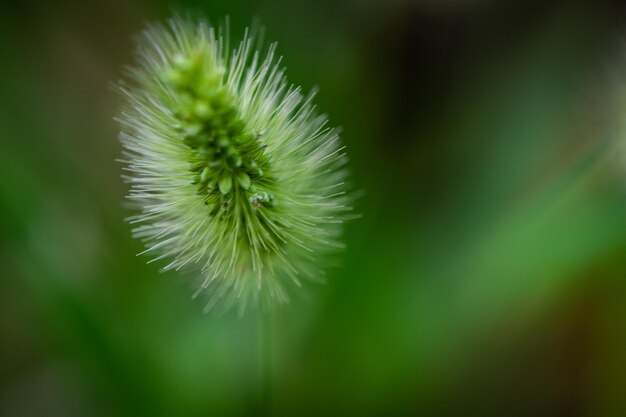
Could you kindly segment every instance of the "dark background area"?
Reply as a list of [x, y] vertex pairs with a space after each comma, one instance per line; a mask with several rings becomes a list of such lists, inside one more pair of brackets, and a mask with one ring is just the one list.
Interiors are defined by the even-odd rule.
[[[4, 1], [0, 6], [0, 416], [248, 416], [257, 414], [335, 416], [626, 416], [626, 136], [625, 99], [626, 7], [621, 1], [371, 0], [321, 1], [116, 1]], [[195, 13], [217, 23], [230, 16], [233, 40], [257, 17], [264, 23], [267, 41], [277, 41], [290, 81], [308, 90], [319, 85], [318, 105], [342, 131], [351, 159], [353, 184], [365, 194], [354, 205], [363, 218], [346, 225], [347, 250], [311, 302], [297, 300], [272, 312], [270, 378], [260, 376], [257, 317], [203, 314], [201, 300], [192, 300], [189, 282], [175, 273], [163, 273], [140, 256], [141, 243], [132, 239], [123, 202], [127, 187], [120, 178], [118, 128], [112, 120], [120, 101], [111, 87], [132, 57], [132, 36], [148, 22], [166, 19], [174, 11]], [[269, 390], [269, 406], [259, 406], [259, 392]]]

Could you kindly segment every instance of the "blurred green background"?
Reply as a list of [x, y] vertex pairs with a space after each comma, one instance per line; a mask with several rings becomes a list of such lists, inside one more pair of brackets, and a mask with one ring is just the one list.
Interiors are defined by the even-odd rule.
[[[0, 416], [418, 416], [626, 416], [626, 94], [626, 7], [619, 1], [392, 0], [228, 1], [111, 0], [96, 2], [19, 0], [0, 3]], [[123, 202], [127, 186], [120, 180], [118, 129], [112, 119], [120, 102], [111, 87], [132, 57], [132, 36], [148, 21], [165, 19], [174, 11], [190, 11], [219, 22], [229, 14], [235, 40], [256, 16], [264, 23], [267, 39], [277, 41], [290, 81], [309, 89], [320, 86], [317, 104], [342, 131], [351, 158], [354, 186], [366, 193], [355, 205], [362, 218], [346, 226], [347, 249], [326, 285], [315, 287], [311, 302], [298, 300], [273, 312], [266, 376], [260, 364], [257, 317], [202, 314], [202, 300], [192, 300], [188, 281], [174, 273], [162, 273], [138, 254], [142, 243], [131, 239]]]

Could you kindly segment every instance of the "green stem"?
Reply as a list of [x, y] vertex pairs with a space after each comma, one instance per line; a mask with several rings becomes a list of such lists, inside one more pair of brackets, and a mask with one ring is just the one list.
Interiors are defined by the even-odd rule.
[[259, 403], [258, 407], [259, 415], [264, 416], [270, 416], [272, 407], [273, 376], [272, 355], [271, 313], [260, 311], [258, 314], [258, 346], [259, 354], [258, 358], [259, 364]]

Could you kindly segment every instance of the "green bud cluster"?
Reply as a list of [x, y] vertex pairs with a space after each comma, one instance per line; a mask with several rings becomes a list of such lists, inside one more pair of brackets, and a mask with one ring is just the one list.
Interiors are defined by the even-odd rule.
[[198, 193], [205, 196], [205, 203], [211, 207], [211, 215], [230, 207], [230, 193], [241, 193], [254, 209], [273, 206], [273, 195], [257, 190], [269, 182], [269, 159], [264, 153], [265, 146], [260, 140], [260, 133], [247, 130], [245, 124], [239, 115], [232, 96], [224, 84], [224, 71], [215, 68], [215, 63], [211, 62], [211, 56], [195, 50], [186, 56], [176, 55], [173, 60], [172, 67], [164, 73], [163, 80], [176, 94], [176, 103], [173, 104], [175, 117], [181, 122], [175, 128], [180, 132], [183, 142], [196, 152], [190, 162], [191, 170], [196, 173], [193, 182], [198, 185]]

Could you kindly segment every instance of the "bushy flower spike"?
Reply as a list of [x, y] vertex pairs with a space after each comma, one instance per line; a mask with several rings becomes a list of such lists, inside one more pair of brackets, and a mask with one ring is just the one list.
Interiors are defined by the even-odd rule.
[[246, 34], [242, 42], [231, 52], [226, 37], [207, 23], [175, 18], [166, 26], [153, 26], [144, 31], [138, 43], [136, 66], [129, 70], [129, 83], [119, 84], [126, 102], [119, 118], [128, 181], [131, 185], [129, 196], [142, 213], [131, 218], [135, 236], [144, 240], [152, 261], [166, 260], [164, 269], [187, 269], [198, 272], [201, 278], [198, 291], [208, 294], [207, 310], [219, 303], [223, 308], [237, 304], [242, 311], [250, 304], [288, 301], [291, 288], [300, 287], [303, 280], [321, 280], [327, 256], [342, 247], [339, 237], [343, 222], [350, 209], [350, 199], [346, 193], [347, 159], [336, 130], [327, 127], [327, 117], [317, 114], [311, 102], [313, 95], [303, 96], [299, 89], [288, 85], [275, 54], [275, 45], [270, 46], [264, 57], [253, 49], [253, 36]]

